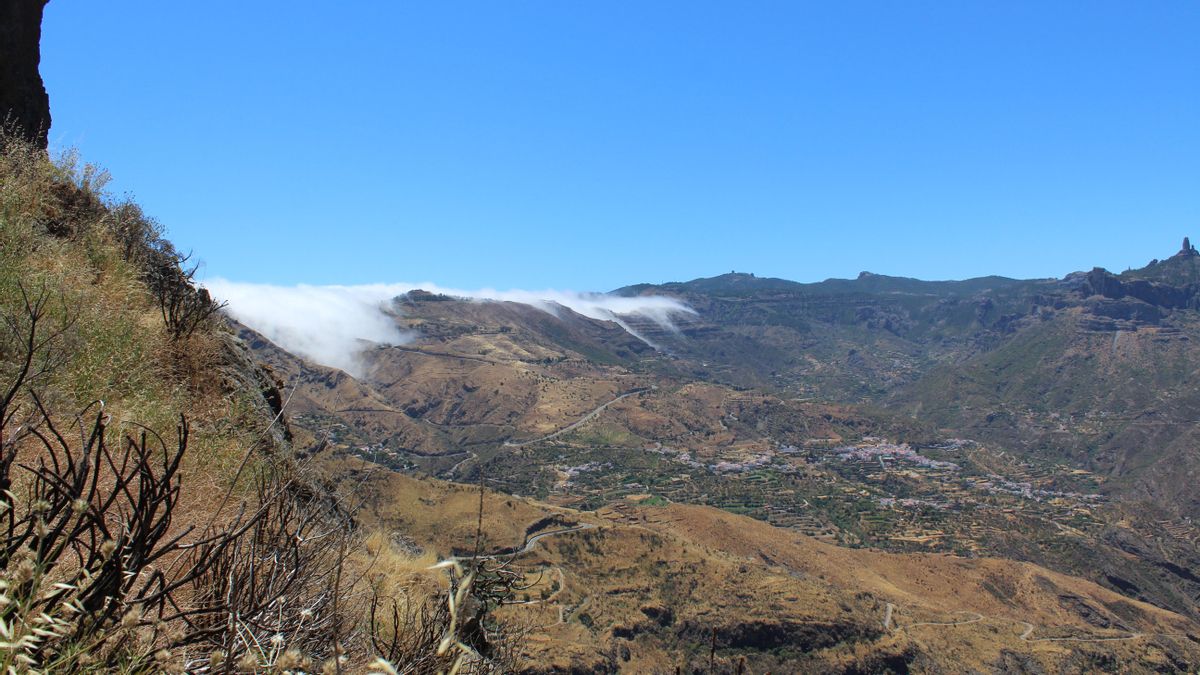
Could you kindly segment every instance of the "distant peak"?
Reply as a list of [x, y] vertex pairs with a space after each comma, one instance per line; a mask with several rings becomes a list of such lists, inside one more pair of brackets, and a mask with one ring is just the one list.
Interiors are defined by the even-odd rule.
[[720, 275], [724, 278], [731, 279], [756, 279], [755, 274], [742, 272], [732, 271], [724, 275]]
[[1191, 244], [1188, 237], [1184, 237], [1181, 250], [1177, 253], [1175, 257], [1195, 257], [1200, 255], [1194, 245]]
[[454, 297], [439, 293], [435, 293], [422, 289], [413, 289], [403, 294], [410, 302], [429, 302], [450, 300], [454, 300]]

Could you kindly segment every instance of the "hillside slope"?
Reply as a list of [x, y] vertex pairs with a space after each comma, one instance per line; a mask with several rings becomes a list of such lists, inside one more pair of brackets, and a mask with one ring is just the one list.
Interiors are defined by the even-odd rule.
[[[664, 351], [651, 350], [614, 324], [566, 313], [557, 317], [529, 306], [421, 295], [398, 298], [392, 307], [397, 323], [414, 336], [406, 346], [372, 348], [363, 353], [364, 374], [360, 379], [298, 359], [245, 328], [242, 335], [285, 382], [298, 433], [325, 440], [324, 456], [354, 456], [401, 471], [487, 484], [510, 494], [532, 496], [549, 505], [602, 512], [632, 501], [712, 505], [772, 524], [771, 537], [812, 536], [823, 542], [897, 552], [936, 552], [1026, 561], [1097, 583], [1128, 598], [1194, 617], [1200, 590], [1195, 530], [1176, 513], [1139, 501], [1100, 462], [1086, 463], [1062, 450], [1013, 452], [1022, 437], [1010, 432], [981, 433], [963, 422], [970, 411], [989, 408], [961, 384], [937, 382], [940, 372], [966, 378], [983, 359], [1029, 355], [1026, 340], [1048, 351], [1063, 325], [1087, 339], [1111, 299], [1078, 290], [1083, 281], [979, 280], [955, 284], [902, 281], [898, 299], [885, 292], [879, 302], [910, 303], [944, 351], [925, 355], [905, 380], [877, 401], [824, 403], [819, 397], [791, 395], [784, 385], [751, 387], [721, 383], [720, 373], [758, 367], [725, 344], [729, 370], [695, 355], [746, 326], [721, 326], [697, 298], [698, 316], [683, 320], [679, 334], [652, 334]], [[1038, 296], [1046, 308], [987, 330], [974, 309], [952, 322], [940, 314], [980, 306], [974, 294], [994, 283], [1006, 307]], [[813, 329], [857, 341], [881, 331], [915, 349], [917, 338], [854, 324]], [[746, 276], [750, 296], [715, 299], [758, 313], [755, 281]], [[1144, 317], [1120, 321], [1140, 322], [1136, 338], [1161, 349], [1153, 337], [1165, 320], [1152, 327]], [[958, 388], [937, 410], [921, 408], [921, 386], [933, 395]], [[1020, 379], [1045, 377], [1036, 363], [1010, 366]], [[657, 641], [653, 654], [674, 654], [683, 645]], [[588, 574], [587, 566], [612, 564], [597, 554], [573, 573]], [[819, 346], [803, 353], [808, 367], [820, 363]], [[763, 281], [773, 294], [791, 282]], [[857, 282], [825, 284], [840, 294]], [[1063, 402], [1049, 397], [1040, 410], [1052, 411]], [[385, 506], [392, 500], [384, 492], [371, 500]], [[677, 612], [680, 596], [661, 601]], [[864, 277], [876, 289], [892, 282]]]
[[[1195, 622], [1083, 581], [1029, 564], [928, 554], [893, 554], [833, 546], [798, 533], [711, 508], [685, 505], [651, 505], [640, 499], [622, 500], [592, 513], [552, 507], [528, 499], [488, 492], [484, 501], [486, 550], [517, 551], [510, 562], [538, 581], [505, 614], [506, 620], [532, 628], [524, 646], [525, 672], [709, 672], [711, 662], [719, 672], [875, 672], [1166, 672], [1188, 668], [1200, 658]], [[409, 545], [448, 555], [475, 524], [474, 491], [464, 486], [377, 472], [362, 488], [374, 504], [372, 517], [409, 536]], [[353, 459], [340, 464], [345, 474], [370, 466]]]
[[[483, 583], [456, 577], [453, 592], [446, 576], [362, 524], [353, 495], [339, 494], [328, 475], [296, 453], [278, 382], [252, 360], [250, 350], [218, 313], [219, 305], [191, 283], [191, 272], [157, 225], [132, 202], [111, 200], [103, 191], [103, 172], [65, 157], [56, 163], [20, 138], [3, 137], [0, 156], [0, 489], [4, 494], [0, 546], [0, 668], [8, 672], [252, 672], [362, 670], [379, 657], [431, 672], [461, 666], [502, 669], [503, 656], [480, 651], [505, 642], [484, 606], [471, 614], [477, 628], [469, 635], [456, 633], [461, 617], [443, 611], [450, 593], [473, 603]], [[405, 592], [417, 609], [410, 624], [383, 626], [371, 612], [381, 586]], [[477, 646], [437, 650], [445, 636]], [[381, 650], [385, 631], [399, 646]], [[505, 597], [502, 583], [489, 586], [494, 597]]]

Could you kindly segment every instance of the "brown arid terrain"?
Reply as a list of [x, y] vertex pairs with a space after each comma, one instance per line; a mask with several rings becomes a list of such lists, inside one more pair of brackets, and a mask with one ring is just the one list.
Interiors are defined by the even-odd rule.
[[[1104, 496], [1114, 478], [1073, 467], [1069, 456], [1041, 465], [1008, 453], [1005, 441], [960, 443], [920, 414], [897, 414], [863, 402], [824, 402], [770, 388], [751, 388], [695, 377], [686, 358], [646, 349], [616, 325], [562, 311], [556, 316], [528, 305], [457, 299], [415, 292], [392, 305], [397, 322], [416, 336], [410, 344], [365, 351], [365, 374], [358, 378], [295, 357], [244, 327], [240, 333], [284, 384], [297, 433], [322, 456], [353, 456], [378, 467], [487, 485], [518, 496], [486, 506], [483, 550], [511, 549], [544, 517], [597, 528], [553, 535], [520, 557], [551, 582], [529, 591], [534, 601], [505, 611], [510, 620], [542, 621], [527, 640], [542, 647], [530, 669], [670, 671], [673, 667], [702, 669], [717, 633], [715, 658], [732, 670], [743, 657], [756, 669], [779, 671], [908, 669], [951, 672], [961, 662], [976, 670], [1182, 668], [1192, 662], [1194, 529], [1162, 510]], [[473, 523], [471, 490], [446, 488], [457, 500], [425, 495], [431, 481], [391, 476], [396, 485], [366, 497], [384, 530], [417, 550], [445, 555], [469, 553]], [[760, 589], [791, 586], [801, 602], [781, 605]], [[848, 447], [883, 455], [859, 465], [838, 463]], [[922, 449], [905, 469], [905, 452], [876, 439], [908, 440]], [[790, 625], [819, 626], [808, 638], [784, 639]], [[718, 510], [667, 502], [710, 504], [759, 518], [750, 520]], [[1079, 309], [1062, 309], [1061, 321], [1080, 322]], [[663, 612], [673, 617], [668, 627], [654, 622]], [[539, 598], [549, 588], [558, 607]], [[1038, 330], [1026, 330], [1019, 339], [1037, 339]], [[1152, 340], [1151, 329], [1129, 338]], [[737, 587], [743, 577], [759, 592]], [[982, 353], [998, 359], [1004, 346]], [[586, 597], [570, 589], [600, 589]]]
[[[192, 283], [193, 269], [134, 202], [113, 200], [103, 189], [104, 173], [69, 154], [54, 161], [22, 137], [0, 136], [0, 493], [0, 669], [12, 673], [143, 673], [458, 672], [512, 670], [507, 644], [490, 614], [509, 593], [514, 576], [481, 574], [478, 560], [429, 571], [437, 559], [414, 558], [371, 524], [360, 495], [338, 491], [337, 481], [308, 453], [297, 452], [280, 383], [252, 361], [250, 348], [221, 317], [219, 304]], [[390, 600], [399, 589], [410, 599], [392, 615]]]
[[[1107, 469], [1096, 451], [1077, 457], [1043, 437], [1036, 452], [1026, 452], [1006, 420], [1045, 418], [1046, 422], [1018, 423], [1017, 430], [1046, 429], [1065, 443], [1121, 423], [1127, 448], [1149, 448], [1161, 468], [1170, 464], [1164, 447], [1186, 448], [1186, 439], [1138, 446], [1139, 428], [1163, 433], [1176, 423], [1131, 424], [1091, 410], [1123, 407], [1111, 398], [1150, 395], [1152, 388], [1124, 377], [1125, 395], [1101, 386], [1111, 379], [1113, 333], [1094, 336], [1085, 308], [1064, 307], [961, 363], [930, 366], [928, 375], [895, 396], [913, 397], [955, 391], [933, 408], [795, 396], [780, 387], [746, 387], [688, 374], [695, 362], [679, 354], [692, 337], [685, 326], [673, 354], [641, 347], [618, 326], [561, 310], [558, 315], [516, 303], [470, 301], [418, 293], [396, 299], [391, 312], [415, 339], [403, 346], [370, 348], [363, 355], [365, 374], [359, 378], [306, 362], [244, 328], [242, 335], [285, 383], [298, 435], [399, 470], [469, 482], [484, 476], [492, 487], [574, 508], [594, 509], [633, 494], [650, 493], [672, 501], [717, 506], [846, 545], [1004, 557], [1031, 562], [1096, 581], [1112, 590], [1194, 617], [1199, 589], [1195, 530], [1178, 511], [1137, 496], [1155, 485], [1183, 489], [1179, 476], [1150, 480], [1151, 469]], [[1117, 337], [1122, 352], [1167, 374], [1181, 372], [1178, 360], [1163, 359], [1163, 350], [1188, 349], [1178, 336], [1165, 342], [1151, 326]], [[1009, 414], [1017, 404], [982, 400], [979, 392], [1001, 377], [1006, 393], [1039, 408], [1020, 417]], [[1186, 413], [1188, 389], [1180, 389], [1171, 405], [1137, 399], [1173, 420]], [[1031, 353], [1066, 359], [1049, 381]], [[1061, 413], [1030, 393], [1049, 387]], [[1022, 359], [1021, 363], [983, 368], [972, 364], [980, 360]], [[961, 422], [987, 411], [992, 425]], [[1063, 335], [1070, 336], [1065, 357], [1054, 356]], [[1113, 391], [1099, 404], [1088, 396]], [[711, 320], [702, 312], [692, 324]]]
[[[1102, 298], [1042, 311], [965, 340], [966, 351], [954, 355], [951, 337], [922, 366], [896, 372], [895, 401], [840, 400], [834, 393], [881, 352], [860, 342], [876, 325], [823, 327], [858, 341], [864, 359], [822, 361], [819, 341], [800, 364], [832, 383], [826, 396], [798, 396], [788, 387], [725, 380], [706, 358], [719, 356], [736, 368], [757, 368], [754, 360], [712, 351], [716, 334], [742, 329], [715, 324], [712, 313], [683, 318], [680, 334], [657, 333], [630, 315], [623, 320], [664, 349], [650, 349], [616, 324], [516, 303], [458, 299], [418, 292], [397, 298], [388, 311], [413, 339], [404, 345], [368, 348], [359, 378], [293, 356], [243, 326], [240, 333], [284, 384], [297, 433], [322, 457], [347, 457], [408, 474], [485, 485], [513, 496], [495, 515], [518, 509], [551, 509], [567, 522], [598, 526], [552, 536], [520, 558], [550, 577], [550, 586], [531, 589], [531, 602], [506, 610], [511, 621], [548, 612], [555, 618], [528, 638], [545, 649], [530, 668], [622, 669], [637, 672], [706, 667], [700, 615], [819, 622], [853, 614], [854, 637], [828, 644], [739, 637], [716, 626], [715, 657], [732, 670], [742, 657], [759, 669], [956, 671], [953, 664], [968, 663], [979, 672], [1022, 668], [1179, 670], [1194, 662], [1187, 639], [1169, 648], [1149, 642], [1187, 634], [1196, 616], [1196, 532], [1179, 511], [1142, 498], [1146, 491], [1183, 482], [1152, 477], [1169, 455], [1154, 451], [1158, 464], [1119, 462], [1116, 471], [1103, 454], [1050, 451], [1065, 446], [1021, 435], [1041, 429], [1071, 443], [1122, 423], [1126, 447], [1137, 449], [1138, 426], [1094, 410], [1144, 405], [1173, 420], [1187, 410], [1186, 388], [1164, 400], [1117, 362], [1130, 359], [1156, 368], [1155, 382], [1187, 369], [1166, 354], [1188, 349], [1186, 313], [1148, 321], [1145, 309], [1123, 308], [1133, 319], [1113, 337], [1095, 316], [1116, 311]], [[452, 526], [429, 510], [439, 534], [422, 540], [420, 518], [407, 518], [411, 487], [395, 487], [366, 499], [385, 519], [383, 529], [427, 553], [470, 552], [470, 522]], [[680, 594], [674, 579], [709, 575], [737, 579], [729, 560], [779, 584], [793, 584], [801, 569], [837, 589], [795, 591], [816, 614], [790, 615], [764, 596], [720, 585]], [[482, 550], [511, 549], [542, 516], [495, 522], [488, 507]], [[587, 589], [630, 574], [646, 579], [588, 599], [570, 593], [570, 580]], [[656, 628], [640, 606], [688, 619]], [[1134, 616], [1158, 617], [1175, 627], [1138, 630]], [[738, 535], [758, 532], [754, 539], [704, 534], [727, 531], [736, 516]], [[739, 600], [701, 611], [694, 598]], [[568, 604], [541, 608], [543, 591]], [[1039, 293], [1078, 286], [1036, 282]], [[953, 333], [952, 313], [932, 330]], [[942, 578], [925, 590], [903, 581]], [[650, 567], [625, 568], [619, 562], [646, 558]], [[986, 292], [987, 279], [967, 284], [970, 293]], [[830, 597], [852, 609], [828, 614]], [[465, 496], [453, 513], [467, 517], [470, 499]], [[1016, 281], [996, 292], [1027, 294]], [[1093, 272], [1087, 283], [1102, 286], [1106, 277]], [[1011, 402], [981, 398], [997, 390]], [[963, 421], [991, 409], [979, 425]], [[974, 309], [966, 321], [984, 329]], [[882, 633], [880, 611], [893, 618]], [[1018, 399], [1028, 412], [1013, 416]]]
[[[164, 450], [178, 443], [178, 471], [128, 494], [129, 504], [158, 503], [172, 516], [143, 544], [115, 544], [121, 563], [150, 584], [112, 590], [82, 634], [100, 647], [89, 653], [65, 629], [37, 627], [35, 595], [20, 595], [4, 620], [29, 632], [4, 658], [49, 659], [69, 670], [311, 671], [323, 662], [366, 670], [380, 657], [392, 668], [530, 672], [1185, 672], [1200, 664], [1200, 631], [1195, 614], [1195, 531], [1179, 511], [1123, 498], [1126, 475], [1158, 480], [1128, 455], [1117, 472], [1070, 454], [1014, 453], [1000, 432], [964, 440], [948, 422], [887, 404], [792, 395], [785, 387], [747, 386], [692, 372], [704, 362], [652, 348], [615, 323], [513, 303], [471, 301], [416, 293], [397, 299], [389, 311], [414, 340], [365, 350], [360, 377], [305, 361], [238, 324], [226, 324], [155, 225], [134, 206], [106, 200], [94, 169], [50, 162], [32, 149], [7, 155], [4, 282], [6, 411], [28, 417], [4, 441], [23, 525], [9, 531], [10, 552], [41, 535], [42, 493], [85, 529], [106, 527], [72, 491], [30, 479], [64, 453], [108, 452], [55, 431], [78, 425], [102, 398], [101, 430], [137, 452], [140, 428]], [[1105, 381], [1117, 357], [1180, 351], [1160, 372], [1183, 369], [1188, 341], [1142, 327], [1092, 370], [1071, 370], [1076, 382]], [[5, 588], [20, 589], [28, 572], [71, 593], [89, 578], [39, 555], [7, 557]], [[1096, 433], [1111, 421], [1062, 391], [1060, 430]], [[1061, 308], [1057, 320], [1035, 324], [1013, 338], [1044, 345], [1063, 324], [1092, 330], [1084, 309]], [[965, 392], [963, 412], [979, 411], [984, 369], [966, 361], [945, 389]], [[173, 562], [168, 595], [157, 594], [145, 554]], [[1069, 340], [1065, 358], [1090, 362], [1096, 339], [1086, 332]], [[1041, 386], [1035, 372], [1015, 365], [1001, 393]], [[1029, 351], [1010, 341], [971, 357], [999, 363]], [[118, 461], [94, 489], [120, 495], [126, 471]], [[108, 543], [92, 539], [97, 571], [105, 569]], [[121, 526], [139, 533], [137, 517]]]
[[648, 381], [620, 367], [627, 349], [649, 349], [618, 328], [575, 315], [558, 318], [525, 305], [514, 303], [468, 303], [455, 300], [424, 300], [400, 304], [402, 326], [419, 329], [428, 337], [419, 344], [371, 349], [363, 356], [368, 375], [359, 381], [340, 371], [311, 364], [278, 348], [250, 331], [243, 332], [269, 366], [295, 386], [292, 414], [343, 422], [348, 441], [383, 443], [414, 458], [460, 455], [467, 448], [518, 439], [532, 439], [559, 429], [628, 391], [648, 387]]
[[[632, 439], [671, 443], [697, 453], [723, 452], [732, 460], [767, 444], [770, 434], [839, 441], [869, 421], [846, 406], [820, 405], [659, 372], [655, 367], [672, 362], [613, 324], [586, 318], [563, 308], [557, 316], [519, 303], [399, 298], [395, 305], [400, 325], [419, 331], [417, 341], [406, 345], [373, 347], [363, 353], [366, 374], [359, 379], [290, 354], [245, 326], [240, 333], [265, 365], [288, 384], [291, 416], [312, 433], [331, 432], [331, 439], [344, 447], [365, 446], [397, 463], [415, 463], [427, 472], [470, 477], [462, 457], [505, 448], [511, 454], [616, 420], [612, 433]], [[737, 422], [736, 413], [749, 411], [772, 420], [749, 425]], [[880, 422], [870, 421], [874, 428], [891, 428]]]
[[[995, 559], [848, 549], [710, 507], [679, 505], [654, 506], [637, 497], [591, 512], [573, 511], [488, 491], [483, 502], [484, 551], [498, 553], [535, 581], [501, 616], [523, 629], [524, 672], [902, 672], [1172, 672], [1187, 669], [1200, 655], [1195, 621], [1035, 565]], [[458, 484], [405, 477], [345, 459], [337, 471], [344, 476], [370, 476], [356, 489], [370, 495], [372, 524], [406, 534], [400, 547], [417, 560], [459, 555], [476, 527], [478, 490]]]
[[637, 311], [597, 319], [557, 304], [482, 301], [411, 290], [378, 309], [406, 339], [399, 344], [361, 343], [352, 373], [308, 361], [222, 313], [222, 304], [194, 282], [196, 269], [135, 202], [105, 192], [106, 173], [69, 153], [53, 159], [45, 153], [49, 112], [37, 67], [37, 29], [44, 0], [17, 0], [5, 6], [0, 130], [0, 669], [5, 672], [238, 673], [1167, 673], [1200, 671], [1200, 501], [1196, 499], [1195, 364], [1200, 356], [1200, 255], [1187, 239], [1178, 254], [1117, 275], [1098, 268], [1057, 279], [930, 282], [870, 274], [808, 285], [741, 274], [619, 289], [606, 299], [653, 296], [687, 308], [671, 320]]

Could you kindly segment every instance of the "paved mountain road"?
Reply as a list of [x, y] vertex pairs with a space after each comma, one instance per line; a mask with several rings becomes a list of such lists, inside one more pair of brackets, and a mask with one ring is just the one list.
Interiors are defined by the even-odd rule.
[[609, 406], [630, 396], [648, 391], [657, 387], [646, 388], [642, 387], [622, 394], [602, 404], [573, 423], [563, 428], [544, 436], [529, 440], [517, 442], [509, 441], [504, 442], [503, 446], [517, 448], [554, 439], [559, 436], [579, 428], [596, 417]]

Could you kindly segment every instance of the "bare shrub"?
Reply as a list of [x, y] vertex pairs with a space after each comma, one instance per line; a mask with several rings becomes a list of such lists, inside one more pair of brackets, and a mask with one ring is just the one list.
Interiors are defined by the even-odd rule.
[[250, 656], [267, 666], [298, 655], [336, 654], [339, 636], [351, 633], [339, 578], [352, 533], [349, 514], [298, 477], [293, 463], [284, 460], [260, 469], [252, 501], [222, 520], [219, 509], [203, 529], [176, 524], [182, 484], [179, 470], [189, 442], [189, 424], [181, 416], [175, 438], [169, 442], [149, 428], [114, 441], [103, 403], [95, 403], [64, 427], [33, 386], [59, 363], [56, 341], [63, 331], [47, 329], [49, 293], [28, 294], [21, 286], [21, 313], [4, 317], [3, 352], [6, 382], [0, 392], [0, 595], [0, 667], [73, 669], [88, 666], [155, 670], [199, 647], [206, 654], [216, 648], [233, 657]]
[[489, 556], [481, 553], [484, 485], [481, 479], [474, 555], [464, 559], [452, 558], [433, 566], [446, 572], [450, 584], [445, 592], [428, 597], [385, 595], [376, 585], [370, 600], [368, 633], [374, 654], [395, 673], [502, 673], [516, 670], [518, 658], [517, 648], [522, 638], [518, 631], [495, 621], [494, 613], [501, 605], [514, 604], [517, 593], [529, 589], [538, 582], [526, 583], [526, 575], [513, 567], [515, 556]]
[[290, 651], [308, 658], [334, 658], [352, 631], [345, 605], [349, 590], [342, 585], [341, 576], [353, 535], [352, 517], [297, 475], [294, 464], [277, 464], [261, 471], [256, 482], [257, 509], [249, 525], [226, 545], [208, 545], [197, 550], [194, 559], [212, 559], [203, 574], [192, 579], [194, 594], [189, 608], [177, 614], [189, 624], [185, 644], [201, 643], [226, 655], [228, 663], [248, 658], [270, 667]]
[[148, 264], [145, 272], [147, 284], [158, 303], [169, 336], [174, 340], [189, 337], [199, 327], [205, 324], [225, 305], [214, 300], [206, 289], [195, 287], [194, 278], [199, 266], [186, 266], [189, 256], [181, 256], [172, 250], [168, 253], [158, 252]]
[[[112, 390], [107, 371], [145, 373], [117, 396], [161, 402], [136, 409], [169, 426], [161, 401], [191, 402], [163, 396], [178, 387], [179, 368], [162, 368], [155, 360], [163, 336], [153, 330], [153, 340], [128, 340], [144, 327], [139, 321], [93, 321], [118, 307], [102, 293], [90, 292], [102, 269], [113, 271], [138, 302], [147, 302], [136, 282], [140, 280], [159, 307], [172, 345], [163, 355], [178, 364], [221, 307], [193, 283], [197, 269], [162, 236], [162, 228], [132, 203], [111, 204], [103, 194], [104, 173], [69, 157], [57, 167], [36, 150], [8, 143], [0, 133], [0, 249], [0, 493], [0, 671], [234, 672], [255, 669], [313, 671], [315, 666], [354, 669], [379, 656], [408, 672], [504, 672], [514, 669], [514, 633], [494, 622], [493, 611], [523, 589], [523, 576], [508, 563], [480, 553], [478, 532], [475, 557], [442, 564], [450, 584], [430, 598], [406, 605], [403, 595], [363, 583], [368, 571], [348, 562], [359, 543], [354, 512], [286, 453], [260, 453], [258, 442], [247, 446], [245, 459], [230, 483], [218, 509], [184, 514], [182, 465], [193, 435], [188, 419], [179, 416], [174, 435], [111, 420], [107, 411], [123, 408], [96, 402], [79, 411], [80, 403]], [[22, 266], [38, 250], [70, 272], [61, 279]], [[57, 291], [28, 291], [32, 278], [57, 284]], [[122, 354], [77, 368], [84, 355]], [[78, 289], [62, 279], [87, 279]], [[242, 478], [245, 467], [253, 467], [253, 481]]]
[[185, 545], [190, 528], [174, 531], [171, 524], [180, 494], [179, 466], [188, 445], [189, 426], [181, 416], [173, 444], [147, 428], [137, 435], [127, 435], [113, 448], [103, 404], [95, 404], [74, 418], [71, 428], [62, 428], [41, 397], [29, 386], [55, 366], [53, 342], [59, 333], [43, 331], [48, 294], [30, 295], [21, 287], [25, 315], [6, 318], [5, 354], [18, 364], [0, 399], [0, 567], [5, 572], [0, 583], [0, 631], [11, 637], [0, 654], [4, 664], [36, 667], [84, 665], [79, 659], [101, 660], [110, 663], [135, 657], [137, 638], [131, 630], [150, 627], [152, 644], [179, 588], [205, 573], [212, 560], [185, 555], [191, 547], [222, 548], [239, 534], [225, 530]]
[[158, 222], [145, 214], [141, 206], [131, 200], [127, 199], [120, 202], [111, 204], [105, 221], [117, 244], [123, 259], [134, 263], [144, 268], [156, 252], [173, 253], [173, 247], [168, 251], [162, 251], [170, 244], [163, 237], [163, 228]]

